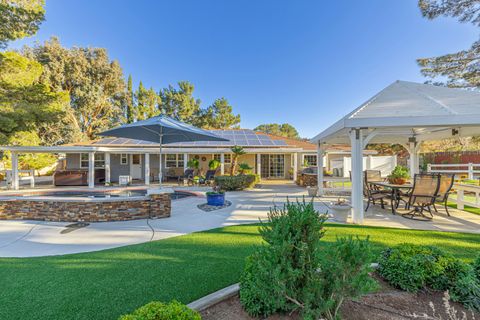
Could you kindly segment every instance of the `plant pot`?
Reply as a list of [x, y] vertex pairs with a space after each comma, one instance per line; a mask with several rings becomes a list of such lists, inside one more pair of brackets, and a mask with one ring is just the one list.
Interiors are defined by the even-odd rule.
[[403, 185], [404, 184], [408, 181], [407, 180], [406, 178], [390, 178], [388, 179], [391, 184]]
[[347, 222], [348, 216], [351, 210], [351, 206], [347, 204], [341, 205], [332, 204], [330, 207], [333, 217], [334, 220], [340, 222]]
[[225, 203], [225, 194], [223, 193], [221, 194], [207, 194], [207, 204], [211, 206], [223, 206]]
[[307, 191], [309, 196], [312, 197], [316, 196], [318, 191], [318, 187], [307, 187]]

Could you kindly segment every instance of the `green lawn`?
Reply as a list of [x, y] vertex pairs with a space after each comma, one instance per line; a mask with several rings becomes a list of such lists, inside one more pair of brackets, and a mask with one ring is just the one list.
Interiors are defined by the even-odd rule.
[[[254, 246], [261, 243], [257, 225], [245, 225], [212, 230], [164, 240], [97, 252], [53, 257], [17, 259], [19, 258], [0, 258], [0, 320], [11, 319], [114, 319], [152, 300], [168, 301], [174, 299], [186, 303], [233, 283], [237, 282], [243, 267], [245, 257], [252, 253]], [[353, 235], [365, 236], [369, 234], [376, 253], [380, 252], [383, 248], [403, 242], [436, 245], [465, 260], [472, 260], [480, 249], [480, 235], [453, 233], [406, 230], [346, 225], [328, 224], [326, 236], [323, 241], [327, 246], [335, 240], [336, 236]]]

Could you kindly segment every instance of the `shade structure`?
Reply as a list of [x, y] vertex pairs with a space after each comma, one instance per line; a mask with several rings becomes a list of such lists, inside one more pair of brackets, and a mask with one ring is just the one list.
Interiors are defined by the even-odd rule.
[[159, 162], [159, 179], [160, 187], [162, 184], [162, 145], [166, 144], [182, 142], [205, 141], [228, 141], [228, 140], [217, 136], [211, 132], [198, 128], [163, 115], [159, 115], [145, 120], [123, 125], [113, 129], [102, 132], [98, 135], [134, 139], [159, 143], [159, 151], [160, 155]]
[[[362, 173], [363, 169], [362, 150], [370, 143], [402, 144], [410, 154], [410, 171], [411, 175], [418, 172], [420, 145], [424, 141], [461, 137], [476, 136], [480, 135], [480, 92], [450, 88], [404, 81], [396, 81], [382, 90], [367, 101], [317, 135], [310, 141], [318, 145], [319, 156], [327, 144], [348, 143], [352, 146], [352, 217], [354, 222], [363, 223], [363, 190]], [[319, 188], [322, 189], [323, 171], [318, 169]]]

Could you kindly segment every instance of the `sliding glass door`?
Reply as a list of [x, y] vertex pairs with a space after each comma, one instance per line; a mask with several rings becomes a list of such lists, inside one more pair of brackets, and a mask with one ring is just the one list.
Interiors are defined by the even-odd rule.
[[279, 179], [281, 178], [285, 178], [285, 154], [261, 154], [261, 178], [275, 178]]

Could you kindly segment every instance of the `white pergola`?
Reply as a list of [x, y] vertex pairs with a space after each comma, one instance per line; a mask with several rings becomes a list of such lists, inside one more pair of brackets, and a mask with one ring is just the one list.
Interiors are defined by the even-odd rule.
[[[370, 143], [376, 143], [399, 144], [404, 146], [410, 154], [410, 171], [412, 175], [419, 172], [419, 154], [422, 141], [480, 135], [480, 93], [476, 92], [403, 81], [396, 81], [381, 91], [366, 102], [310, 140], [318, 145], [318, 168], [324, 167], [322, 161], [325, 148], [329, 144], [351, 144], [352, 160], [352, 193], [351, 198], [353, 222], [359, 224], [363, 223], [364, 210], [363, 205], [363, 189], [362, 174], [363, 168], [362, 151]], [[318, 170], [318, 177], [319, 193], [323, 195], [323, 170]]]

